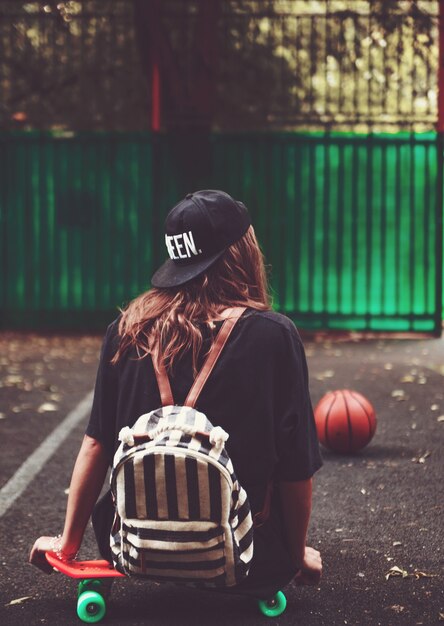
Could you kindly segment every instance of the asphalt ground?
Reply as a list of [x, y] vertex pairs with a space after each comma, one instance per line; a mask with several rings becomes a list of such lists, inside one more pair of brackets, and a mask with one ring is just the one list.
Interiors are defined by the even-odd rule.
[[[318, 588], [287, 586], [288, 611], [271, 622], [277, 625], [429, 625], [444, 622], [443, 570], [444, 430], [444, 340], [435, 339], [364, 339], [358, 336], [324, 336], [305, 339], [310, 374], [312, 399], [314, 404], [329, 390], [348, 388], [364, 394], [375, 407], [378, 423], [376, 435], [367, 448], [353, 456], [338, 455], [324, 450], [324, 467], [316, 474], [310, 544], [322, 552], [325, 573]], [[0, 332], [0, 487], [4, 485], [36, 448], [93, 387], [101, 339], [96, 336], [47, 336]], [[75, 612], [76, 582], [59, 574], [46, 575], [27, 564], [28, 552], [36, 536], [61, 532], [71, 469], [86, 425], [83, 419], [0, 520], [0, 625], [80, 624]], [[135, 625], [146, 623], [160, 625], [243, 625], [271, 623], [269, 618], [262, 617], [251, 599], [132, 580], [115, 581], [104, 624]], [[92, 534], [88, 529], [80, 556], [89, 559], [97, 554]]]

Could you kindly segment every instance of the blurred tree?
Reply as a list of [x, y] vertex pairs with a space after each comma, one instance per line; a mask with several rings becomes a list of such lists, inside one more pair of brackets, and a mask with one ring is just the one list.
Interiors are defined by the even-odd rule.
[[[131, 2], [119, 0], [111, 3], [95, 0], [58, 2], [54, 0], [46, 2], [9, 2], [0, 0], [0, 86], [2, 93], [0, 100], [0, 127], [15, 126], [61, 130], [148, 128], [148, 90], [143, 79], [133, 32]], [[18, 111], [25, 117], [18, 124], [14, 119]]]
[[432, 128], [436, 118], [437, 28], [437, 0], [117, 0], [23, 1], [0, 0], [0, 126], [4, 128], [102, 129], [142, 130], [152, 126], [153, 66], [159, 71], [161, 91], [153, 100], [162, 99], [163, 127], [237, 129], [262, 128], [335, 128], [366, 130], [369, 124], [376, 126]]

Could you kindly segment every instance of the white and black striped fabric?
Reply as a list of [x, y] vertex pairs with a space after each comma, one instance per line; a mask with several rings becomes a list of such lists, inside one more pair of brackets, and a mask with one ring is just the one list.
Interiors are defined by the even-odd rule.
[[111, 538], [111, 547], [116, 568], [126, 574], [147, 577], [160, 581], [170, 581], [210, 587], [229, 587], [237, 584], [247, 575], [253, 554], [253, 524], [247, 495], [236, 478], [232, 464], [223, 444], [211, 445], [208, 435], [214, 428], [204, 414], [190, 407], [168, 406], [141, 416], [132, 429], [122, 429], [120, 437], [122, 442], [115, 455], [111, 477], [111, 486], [116, 506], [116, 518]]

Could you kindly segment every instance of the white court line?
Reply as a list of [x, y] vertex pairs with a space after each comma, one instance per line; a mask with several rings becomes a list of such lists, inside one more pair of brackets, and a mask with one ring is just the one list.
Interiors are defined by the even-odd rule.
[[93, 391], [90, 391], [80, 402], [50, 434], [26, 460], [9, 480], [0, 490], [0, 518], [4, 515], [11, 506], [21, 495], [49, 459], [77, 425], [87, 415], [91, 408], [93, 395]]

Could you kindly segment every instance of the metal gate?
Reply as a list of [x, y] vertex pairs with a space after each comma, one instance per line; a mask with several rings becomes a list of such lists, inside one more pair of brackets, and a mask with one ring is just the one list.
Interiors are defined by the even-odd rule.
[[[81, 327], [104, 324], [124, 303], [149, 286], [149, 276], [164, 257], [162, 227], [165, 211], [191, 189], [217, 186], [242, 199], [250, 209], [271, 268], [275, 308], [290, 314], [301, 327], [441, 333], [442, 313], [442, 138], [444, 131], [444, 90], [438, 91], [438, 69], [444, 84], [444, 64], [438, 62], [444, 39], [439, 1], [301, 0], [210, 0], [138, 0], [49, 2], [0, 0], [0, 241], [1, 249], [0, 324], [4, 327]], [[155, 5], [163, 35], [151, 44], [152, 65], [146, 64], [143, 28]], [[196, 38], [210, 24], [215, 35], [197, 47]], [[213, 96], [203, 103], [199, 96], [208, 88]]]
[[[294, 134], [212, 135], [209, 144], [211, 174], [195, 185], [222, 188], [243, 200], [250, 209], [271, 270], [275, 306], [293, 317], [302, 327], [438, 332], [441, 318], [437, 292], [441, 259], [439, 238], [440, 216], [437, 210], [437, 158], [436, 135], [318, 135]], [[87, 134], [66, 138], [27, 134], [3, 137], [0, 143], [0, 188], [2, 260], [1, 312], [4, 326], [54, 324], [61, 326], [83, 325], [87, 320], [103, 319], [149, 285], [150, 275], [164, 257], [162, 225], [165, 213], [188, 189], [182, 174], [176, 143], [167, 136]]]

